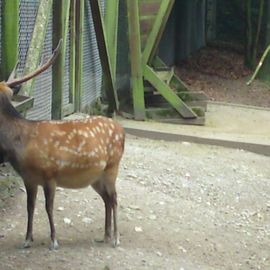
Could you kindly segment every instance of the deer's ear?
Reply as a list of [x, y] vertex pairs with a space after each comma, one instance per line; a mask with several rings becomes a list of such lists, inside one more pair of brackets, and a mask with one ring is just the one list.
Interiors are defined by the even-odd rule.
[[6, 84], [7, 83], [3, 81], [1, 82], [0, 83], [0, 93], [4, 93], [9, 99], [11, 99], [13, 95], [13, 90]]

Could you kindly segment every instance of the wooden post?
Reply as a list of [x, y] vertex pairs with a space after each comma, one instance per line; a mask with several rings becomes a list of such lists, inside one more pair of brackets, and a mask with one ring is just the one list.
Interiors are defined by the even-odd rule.
[[[34, 70], [39, 66], [45, 38], [48, 24], [52, 7], [52, 0], [41, 0], [39, 6], [36, 18], [35, 25], [32, 36], [28, 51], [25, 65], [24, 70], [24, 74], [28, 74]], [[24, 83], [24, 84], [20, 93], [21, 93], [27, 96], [32, 96], [33, 86], [34, 79]], [[9, 1], [12, 2], [14, 1]]]
[[106, 5], [105, 24], [105, 31], [107, 39], [108, 50], [111, 64], [112, 76], [114, 81], [115, 81], [116, 71], [117, 48], [117, 43], [118, 23], [119, 4], [119, 0], [116, 0], [112, 1], [106, 1], [107, 7]]
[[103, 71], [103, 76], [105, 87], [106, 92], [109, 104], [108, 113], [110, 115], [115, 111], [113, 110], [118, 110], [119, 107], [118, 98], [113, 78], [112, 68], [109, 50], [108, 45], [103, 19], [101, 12], [100, 5], [98, 0], [89, 0], [91, 7], [92, 14], [95, 30], [99, 52], [100, 59]]
[[75, 62], [75, 111], [80, 111], [81, 107], [82, 86], [83, 72], [83, 37], [84, 15], [84, 0], [76, 0], [76, 42], [75, 46], [76, 46], [75, 50], [76, 55]]
[[140, 27], [139, 9], [138, 4], [139, 6], [138, 0], [127, 0], [128, 21], [129, 29], [129, 45], [130, 49], [131, 71], [132, 93], [133, 98], [134, 116], [136, 120], [145, 120], [145, 110], [144, 89], [143, 81], [142, 60], [141, 62], [142, 56], [141, 50]]
[[75, 86], [75, 77], [76, 71], [75, 73], [76, 67], [75, 66], [76, 60], [75, 56], [76, 50], [76, 0], [71, 0], [70, 17], [70, 73], [69, 96], [69, 103], [74, 104]]
[[18, 47], [19, 25], [19, 0], [12, 0], [14, 1], [7, 0], [3, 0], [2, 2], [1, 25], [2, 29], [1, 30], [1, 40], [2, 45], [1, 56], [1, 79], [7, 80], [17, 61], [18, 55]]
[[63, 38], [63, 44], [59, 54], [52, 68], [52, 90], [53, 88], [52, 95], [52, 119], [61, 119], [63, 114], [62, 112], [63, 100], [62, 94], [63, 88], [64, 70], [65, 56], [64, 51], [65, 53], [65, 44], [66, 46], [65, 37], [65, 10], [66, 4], [65, 6], [64, 0], [53, 1], [53, 49], [58, 45], [59, 40]]

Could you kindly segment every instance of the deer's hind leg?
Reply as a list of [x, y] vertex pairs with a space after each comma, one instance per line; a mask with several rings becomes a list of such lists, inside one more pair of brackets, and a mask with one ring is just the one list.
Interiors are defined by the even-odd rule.
[[117, 195], [115, 185], [118, 172], [118, 164], [117, 166], [106, 169], [104, 173], [100, 179], [93, 186], [94, 189], [99, 193], [103, 200], [105, 205], [105, 229], [104, 242], [109, 242], [111, 239], [111, 235], [112, 213], [113, 215], [113, 244], [115, 247], [120, 244], [118, 229], [117, 222]]

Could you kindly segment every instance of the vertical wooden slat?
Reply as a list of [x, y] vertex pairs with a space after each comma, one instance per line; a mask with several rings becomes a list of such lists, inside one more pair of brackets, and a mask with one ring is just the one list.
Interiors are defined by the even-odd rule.
[[[46, 34], [46, 32], [52, 8], [52, 0], [41, 0], [39, 6], [36, 18], [35, 25], [32, 36], [28, 51], [25, 65], [24, 70], [24, 74], [27, 74], [31, 72], [36, 69], [39, 65], [42, 52]], [[20, 93], [28, 96], [32, 96], [33, 87], [33, 83], [35, 79], [32, 79], [25, 83], [24, 84]]]
[[127, 4], [129, 32], [129, 45], [130, 49], [131, 71], [132, 92], [133, 98], [134, 116], [136, 120], [141, 120], [145, 119], [145, 105], [144, 94], [143, 75], [141, 57], [142, 59], [141, 49], [140, 30], [140, 26], [139, 21], [140, 23], [139, 13], [138, 0], [127, 0]]
[[75, 101], [75, 111], [80, 111], [81, 107], [82, 85], [84, 84], [82, 83], [83, 77], [83, 38], [84, 16], [84, 0], [76, 0], [76, 42], [75, 46], [76, 46], [75, 52], [76, 56], [75, 67], [75, 97], [74, 95]]
[[106, 1], [106, 11], [105, 18], [104, 23], [105, 21], [105, 31], [107, 39], [108, 49], [110, 60], [111, 62], [112, 76], [115, 81], [116, 69], [116, 63], [117, 47], [117, 43], [118, 23], [119, 3], [119, 0], [115, 0], [113, 1]]
[[53, 47], [55, 48], [62, 37], [63, 41], [62, 47], [58, 56], [52, 68], [52, 119], [61, 119], [63, 114], [62, 111], [63, 99], [62, 94], [64, 82], [63, 81], [64, 76], [65, 50], [65, 44], [66, 46], [65, 37], [65, 6], [64, 0], [60, 0], [56, 1], [53, 1]]
[[151, 31], [144, 50], [143, 55], [143, 63], [146, 64], [150, 61], [151, 61], [155, 53], [158, 46], [163, 33], [170, 14], [175, 1], [176, 0], [162, 0], [161, 4], [160, 9], [156, 17], [155, 22]]
[[19, 23], [19, 0], [9, 1], [11, 0], [2, 0], [2, 12], [1, 16], [2, 24], [1, 22], [2, 28], [2, 34], [1, 38], [2, 42], [1, 59], [2, 59], [1, 70], [2, 79], [6, 80], [13, 69], [16, 63], [18, 55], [18, 45], [19, 27], [18, 29]]
[[105, 29], [102, 15], [99, 2], [98, 0], [89, 0], [91, 7], [92, 14], [95, 30], [99, 52], [100, 59], [103, 71], [103, 76], [105, 87], [105, 89], [109, 103], [108, 114], [112, 114], [114, 110], [118, 110], [119, 106], [118, 102], [118, 98], [112, 74], [112, 68], [110, 59], [109, 55], [108, 44], [106, 38]]
[[70, 72], [69, 81], [70, 79], [69, 88], [69, 103], [74, 103], [75, 87], [75, 65], [76, 41], [76, 0], [71, 0], [71, 2], [70, 7], [71, 5], [70, 12]]

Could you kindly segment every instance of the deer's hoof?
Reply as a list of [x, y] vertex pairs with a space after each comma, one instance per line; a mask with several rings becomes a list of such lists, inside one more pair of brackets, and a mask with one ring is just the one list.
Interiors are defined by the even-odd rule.
[[58, 250], [59, 249], [59, 245], [57, 240], [53, 240], [52, 239], [51, 244], [49, 248], [51, 250]]
[[119, 234], [113, 238], [113, 242], [112, 243], [114, 248], [118, 247], [120, 244], [120, 239]]
[[23, 249], [30, 248], [32, 244], [32, 241], [30, 240], [25, 240], [25, 241], [22, 247]]

